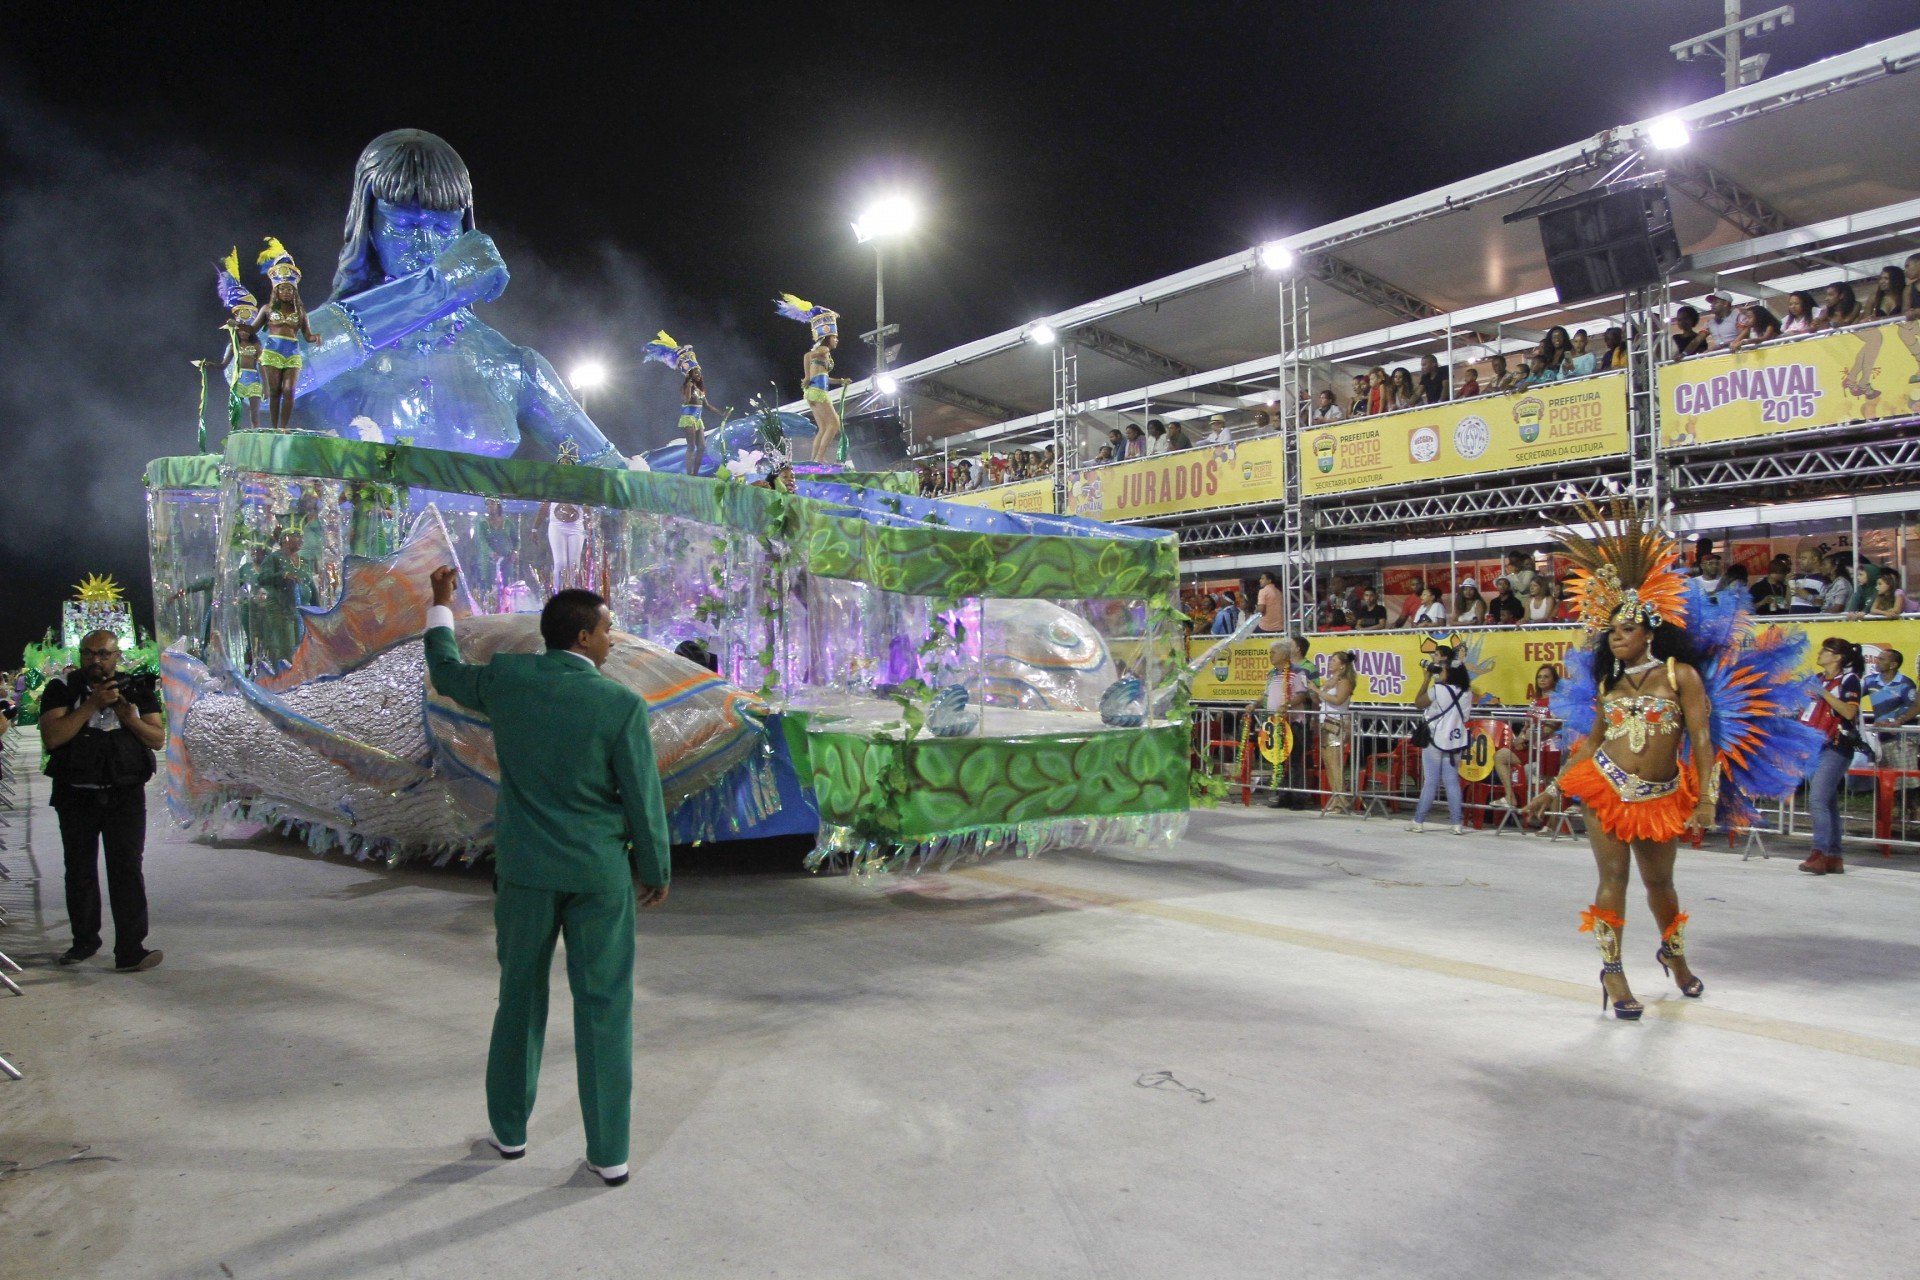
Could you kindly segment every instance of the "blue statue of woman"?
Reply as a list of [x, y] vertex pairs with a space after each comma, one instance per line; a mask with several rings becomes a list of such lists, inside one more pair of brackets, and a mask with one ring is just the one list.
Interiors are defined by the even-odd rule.
[[525, 433], [543, 458], [555, 459], [570, 440], [584, 464], [619, 467], [624, 461], [570, 394], [549, 362], [534, 350], [516, 345], [474, 315], [473, 305], [499, 297], [509, 273], [492, 240], [475, 229], [471, 179], [465, 163], [443, 139], [421, 130], [396, 130], [374, 139], [358, 158], [343, 247], [330, 301], [309, 314], [313, 335], [297, 388], [295, 426], [356, 439], [376, 439], [497, 457], [514, 455]]

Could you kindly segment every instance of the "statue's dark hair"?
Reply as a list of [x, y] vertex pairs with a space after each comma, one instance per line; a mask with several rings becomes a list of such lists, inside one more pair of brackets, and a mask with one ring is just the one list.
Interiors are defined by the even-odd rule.
[[603, 597], [591, 591], [569, 588], [556, 593], [544, 606], [540, 620], [540, 632], [549, 650], [566, 650], [578, 644], [581, 633], [593, 631], [599, 624], [601, 607], [605, 604]]
[[345, 226], [343, 246], [333, 283], [333, 300], [352, 295], [384, 281], [372, 249], [371, 227], [375, 199], [433, 210], [464, 212], [463, 230], [475, 229], [471, 177], [463, 160], [445, 140], [423, 130], [403, 129], [382, 134], [367, 145], [355, 165], [352, 194]]

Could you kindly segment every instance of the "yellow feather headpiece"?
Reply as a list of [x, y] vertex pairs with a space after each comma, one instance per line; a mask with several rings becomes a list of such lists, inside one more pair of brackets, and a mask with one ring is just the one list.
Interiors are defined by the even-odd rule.
[[264, 240], [267, 247], [257, 255], [256, 263], [265, 273], [270, 283], [276, 286], [282, 283], [299, 283], [301, 273], [291, 254], [278, 239], [268, 235]]
[[1620, 622], [1633, 622], [1652, 627], [1685, 627], [1685, 577], [1677, 567], [1683, 553], [1678, 543], [1626, 498], [1613, 498], [1604, 509], [1590, 501], [1581, 504], [1581, 512], [1594, 531], [1592, 539], [1567, 528], [1557, 533], [1574, 567], [1567, 590], [1587, 631], [1594, 633]]

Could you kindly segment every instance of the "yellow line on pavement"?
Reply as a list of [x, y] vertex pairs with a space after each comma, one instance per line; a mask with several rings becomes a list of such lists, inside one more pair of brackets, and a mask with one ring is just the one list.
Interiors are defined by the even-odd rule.
[[[1229, 933], [1517, 990], [1599, 1005], [1598, 988], [1487, 965], [1438, 956], [1400, 947], [1351, 939], [1272, 922], [1013, 875], [995, 868], [973, 867], [952, 873], [988, 884], [1085, 906], [1126, 912], [1224, 933]], [[1920, 1068], [1920, 1046], [1734, 1011], [1697, 1001], [1663, 1000], [1647, 1002], [1647, 1015], [1897, 1065]]]

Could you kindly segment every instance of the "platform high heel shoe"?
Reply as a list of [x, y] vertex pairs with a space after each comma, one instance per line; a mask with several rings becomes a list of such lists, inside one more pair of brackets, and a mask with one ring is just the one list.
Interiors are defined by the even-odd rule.
[[[1665, 973], [1672, 976], [1668, 961], [1685, 956], [1685, 927], [1689, 917], [1683, 912], [1678, 914], [1664, 932], [1662, 943], [1656, 953], [1656, 958]], [[1704, 993], [1704, 982], [1695, 975], [1684, 983], [1676, 983], [1682, 994], [1689, 998], [1697, 998]]]
[[[1593, 933], [1603, 964], [1599, 978], [1602, 989], [1602, 1007], [1604, 1011], [1611, 999], [1604, 980], [1610, 974], [1624, 975], [1621, 959], [1621, 931], [1625, 922], [1621, 916], [1601, 908], [1596, 904], [1582, 913], [1581, 931]], [[1611, 1001], [1615, 1017], [1622, 1020], [1639, 1020], [1644, 1012], [1642, 1003], [1630, 997]]]

